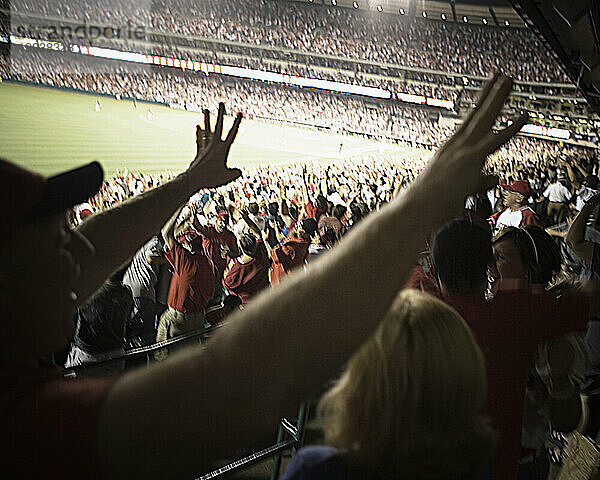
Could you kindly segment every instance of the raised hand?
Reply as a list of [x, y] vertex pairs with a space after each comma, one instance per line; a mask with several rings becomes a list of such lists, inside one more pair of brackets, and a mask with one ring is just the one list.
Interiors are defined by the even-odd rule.
[[456, 132], [437, 152], [424, 174], [417, 179], [415, 189], [421, 185], [431, 193], [444, 192], [439, 204], [440, 208], [439, 213], [443, 218], [459, 212], [467, 195], [488, 190], [497, 184], [497, 177], [481, 173], [487, 156], [496, 151], [519, 131], [528, 120], [528, 115], [521, 115], [509, 126], [497, 133], [493, 133], [491, 130], [512, 88], [512, 80], [501, 74], [495, 74], [491, 80], [484, 86], [477, 107], [470, 113]]
[[227, 135], [226, 139], [222, 140], [225, 106], [220, 102], [217, 119], [214, 131], [211, 131], [210, 120], [210, 114], [208, 110], [204, 110], [204, 128], [197, 126], [196, 135], [197, 153], [188, 170], [198, 188], [214, 188], [231, 182], [241, 175], [241, 171], [236, 168], [227, 168], [227, 158], [232, 144], [237, 134], [242, 117], [241, 112], [237, 115], [232, 126]]

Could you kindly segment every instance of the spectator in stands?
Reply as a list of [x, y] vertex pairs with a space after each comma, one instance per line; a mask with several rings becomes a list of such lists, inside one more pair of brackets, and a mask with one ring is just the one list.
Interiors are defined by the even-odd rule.
[[[213, 297], [217, 280], [215, 270], [212, 261], [206, 256], [202, 238], [193, 230], [183, 234], [184, 241], [181, 245], [174, 237], [175, 225], [183, 207], [176, 211], [163, 227], [162, 234], [165, 244], [165, 257], [173, 269], [173, 275], [170, 286], [168, 300], [168, 307], [159, 319], [156, 337], [157, 343], [183, 334], [202, 329], [205, 321], [205, 310], [209, 300]], [[155, 351], [155, 359], [161, 361], [166, 358], [167, 350]]]
[[203, 236], [202, 243], [207, 257], [210, 258], [214, 266], [217, 283], [220, 285], [223, 275], [228, 263], [229, 258], [235, 258], [240, 255], [235, 236], [228, 228], [230, 217], [229, 213], [225, 209], [218, 212], [216, 221], [214, 226], [202, 226], [195, 215], [193, 223], [193, 228]]
[[[537, 348], [534, 365], [529, 374], [523, 409], [523, 427], [521, 444], [530, 454], [519, 462], [520, 478], [546, 478], [548, 474], [548, 462], [545, 446], [551, 435], [551, 430], [568, 431], [578, 422], [582, 414], [580, 395], [588, 363], [588, 353], [583, 334], [579, 331], [544, 341]], [[521, 256], [526, 257], [533, 253], [533, 261], [527, 262], [528, 268], [529, 289], [533, 292], [542, 293], [549, 288], [560, 271], [562, 262], [560, 248], [545, 230], [535, 225], [527, 225], [523, 229], [535, 251], [525, 250]], [[549, 396], [556, 396], [557, 384], [564, 381], [564, 387], [557, 388], [566, 397], [557, 402]]]
[[561, 183], [564, 179], [558, 176], [553, 182], [549, 184], [543, 193], [543, 196], [548, 200], [547, 213], [551, 225], [556, 225], [564, 222], [569, 211], [568, 204], [572, 197], [570, 190]]
[[[600, 235], [598, 234], [600, 221], [597, 216], [591, 226], [587, 226], [588, 221], [593, 218], [594, 212], [598, 212], [597, 208], [600, 203], [600, 192], [596, 194], [586, 202], [571, 224], [565, 240], [577, 255], [590, 267], [587, 276], [597, 282], [600, 278]], [[590, 354], [590, 365], [586, 377], [584, 392], [586, 394], [590, 417], [585, 432], [596, 439], [600, 429], [600, 315], [596, 314], [588, 324], [588, 329], [586, 335], [586, 341]]]
[[[479, 103], [445, 147], [438, 151], [421, 177], [384, 209], [364, 220], [333, 252], [313, 267], [290, 276], [282, 287], [260, 297], [218, 331], [204, 349], [190, 348], [160, 365], [109, 378], [69, 380], [39, 365], [72, 334], [74, 306], [83, 303], [121, 263], [129, 259], [172, 213], [201, 188], [214, 188], [238, 177], [241, 171], [227, 168], [226, 158], [242, 117], [237, 118], [225, 141], [222, 137], [224, 108], [221, 104], [214, 132], [197, 129], [197, 154], [187, 170], [163, 184], [83, 222], [74, 232], [65, 227], [64, 211], [91, 196], [99, 187], [103, 176], [98, 163], [47, 180], [6, 162], [0, 162], [0, 204], [9, 207], [2, 211], [0, 254], [1, 375], [3, 379], [1, 416], [2, 422], [3, 473], [10, 477], [39, 477], [66, 478], [85, 474], [112, 478], [192, 476], [240, 446], [253, 444], [288, 410], [333, 375], [373, 330], [390, 305], [431, 229], [462, 208], [466, 194], [490, 189], [497, 179], [480, 174], [486, 157], [514, 136], [528, 120], [526, 114], [493, 136], [489, 132], [513, 86], [511, 81], [499, 73], [484, 87]], [[445, 202], [431, 202], [430, 193], [444, 188]], [[363, 295], [366, 287], [377, 284], [375, 295]], [[36, 292], [36, 302], [31, 302], [31, 291]]]
[[[126, 324], [131, 317], [134, 303], [131, 290], [128, 286], [123, 285], [122, 281], [126, 265], [112, 275], [109, 279], [85, 304], [78, 308], [76, 318], [76, 328], [71, 347], [65, 366], [66, 368], [96, 363], [119, 355], [124, 353]], [[125, 362], [121, 361], [85, 370], [86, 375], [104, 375], [122, 370]]]
[[311, 240], [317, 229], [317, 221], [313, 218], [309, 216], [297, 224], [292, 234], [285, 239], [282, 243], [272, 248], [270, 252], [270, 256], [273, 261], [270, 280], [271, 286], [277, 285], [281, 280], [285, 276], [295, 269], [303, 266], [308, 256], [308, 250]]
[[328, 209], [328, 203], [326, 197], [321, 193], [321, 188], [319, 185], [319, 193], [314, 204], [309, 195], [309, 186], [307, 176], [308, 176], [307, 172], [306, 165], [303, 165], [302, 170], [302, 188], [303, 196], [304, 214], [305, 218], [311, 218], [318, 221], [322, 215], [326, 214]]
[[438, 299], [415, 290], [403, 290], [396, 298], [375, 332], [352, 357], [340, 378], [320, 401], [319, 410], [323, 418], [326, 442], [331, 446], [305, 447], [295, 455], [283, 476], [283, 480], [317, 479], [354, 480], [373, 478], [448, 479], [486, 478], [482, 473], [491, 459], [496, 435], [479, 413], [485, 398], [486, 382], [483, 356], [464, 320], [452, 309]]
[[497, 232], [508, 226], [519, 227], [529, 224], [537, 224], [535, 212], [527, 205], [527, 200], [531, 194], [531, 190], [527, 180], [516, 180], [510, 184], [502, 184], [504, 201], [504, 209], [489, 218], [495, 231]]
[[[240, 297], [242, 304], [246, 304], [254, 296], [261, 291], [269, 286], [269, 266], [268, 255], [261, 236], [250, 233], [244, 233], [239, 239], [239, 247], [241, 251], [241, 255], [233, 259], [223, 279], [223, 285], [227, 291]], [[248, 223], [253, 221], [248, 218]]]
[[126, 328], [126, 336], [128, 345], [132, 347], [147, 345], [153, 342], [156, 337], [155, 318], [157, 312], [156, 295], [155, 287], [157, 286], [160, 266], [166, 262], [163, 250], [163, 243], [156, 234], [139, 250], [137, 251], [123, 277], [123, 284], [131, 288], [134, 303], [133, 314]]
[[[504, 274], [495, 297], [490, 301], [485, 301], [487, 271], [492, 259], [491, 235], [480, 226], [467, 220], [459, 219], [451, 222], [439, 229], [432, 241], [432, 252], [435, 270], [438, 277], [444, 300], [461, 314], [471, 328], [485, 355], [488, 378], [488, 396], [483, 410], [492, 418], [492, 425], [500, 431], [499, 449], [493, 463], [493, 478], [501, 480], [516, 477], [518, 461], [520, 457], [523, 402], [527, 380], [537, 346], [543, 340], [570, 332], [583, 330], [588, 319], [587, 303], [582, 295], [566, 294], [559, 301], [552, 293], [540, 292], [533, 294], [527, 289], [528, 269], [524, 266], [533, 263], [529, 256], [523, 261], [524, 253], [514, 245], [494, 254], [496, 258], [496, 269]], [[580, 399], [567, 377], [556, 375], [549, 394], [557, 411], [573, 413], [573, 405]], [[575, 407], [575, 413], [556, 422], [566, 431], [575, 427], [579, 418]], [[530, 243], [526, 252], [534, 251], [534, 245]], [[522, 233], [523, 243], [529, 238], [526, 233]], [[513, 241], [505, 234], [503, 242]]]

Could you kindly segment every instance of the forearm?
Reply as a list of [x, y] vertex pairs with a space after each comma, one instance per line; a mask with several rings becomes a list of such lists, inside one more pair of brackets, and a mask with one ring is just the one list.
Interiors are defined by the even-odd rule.
[[591, 213], [593, 207], [591, 203], [587, 203], [575, 218], [571, 224], [565, 238], [566, 243], [574, 250], [577, 255], [590, 264], [591, 260], [593, 246], [585, 241], [585, 232], [587, 219]]
[[166, 219], [178, 208], [182, 206], [197, 188], [186, 173], [182, 173], [171, 181], [91, 217], [80, 225], [77, 230], [90, 240], [95, 248], [95, 255], [81, 266], [81, 271], [78, 303], [83, 303], [104, 281], [112, 272], [128, 258], [146, 241], [161, 230]]

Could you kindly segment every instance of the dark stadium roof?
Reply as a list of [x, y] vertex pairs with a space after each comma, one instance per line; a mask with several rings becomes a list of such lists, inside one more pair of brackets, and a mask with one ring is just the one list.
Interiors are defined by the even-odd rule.
[[545, 44], [554, 52], [566, 69], [567, 73], [597, 114], [600, 114], [600, 2], [596, 0], [571, 0], [558, 2], [551, 0], [511, 0], [516, 11], [521, 15], [523, 19]]

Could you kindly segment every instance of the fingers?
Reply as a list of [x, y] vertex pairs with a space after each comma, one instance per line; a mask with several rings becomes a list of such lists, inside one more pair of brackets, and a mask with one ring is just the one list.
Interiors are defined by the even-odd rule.
[[222, 139], [223, 124], [225, 112], [225, 107], [223, 102], [219, 103], [217, 119], [215, 127], [214, 136], [220, 140]]
[[493, 153], [497, 150], [521, 130], [521, 129], [527, 122], [529, 118], [526, 113], [518, 118], [510, 125], [496, 134], [490, 135], [483, 139], [478, 146], [478, 149], [486, 156]]
[[486, 98], [477, 109], [477, 113], [473, 119], [474, 134], [478, 136], [488, 132], [494, 124], [512, 88], [513, 83], [511, 79], [502, 75], [497, 79]]
[[241, 121], [243, 117], [242, 113], [238, 113], [234, 121], [233, 125], [229, 131], [227, 137], [225, 141], [227, 148], [229, 148], [235, 139], [238, 132]]
[[210, 113], [208, 109], [205, 109], [204, 112], [204, 130], [208, 136], [209, 133], [210, 135]]
[[478, 106], [472, 110], [464, 120], [462, 124], [456, 132], [455, 136], [456, 135], [462, 134], [471, 123], [472, 119], [479, 109], [481, 105], [485, 102], [492, 88], [497, 82], [500, 75], [500, 72], [495, 72], [489, 80], [485, 84], [482, 90], [481, 90], [479, 98], [476, 104]]

